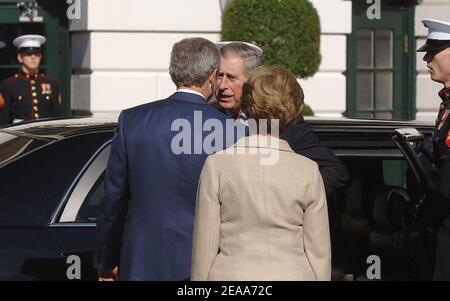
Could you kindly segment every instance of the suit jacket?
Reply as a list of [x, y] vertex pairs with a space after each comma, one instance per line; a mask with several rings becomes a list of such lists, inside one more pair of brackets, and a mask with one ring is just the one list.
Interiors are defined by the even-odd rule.
[[[322, 179], [316, 163], [293, 152], [286, 141], [273, 138], [279, 145], [256, 146], [248, 145], [251, 138], [258, 137], [254, 135], [240, 140], [231, 148], [208, 157], [203, 168], [199, 184], [194, 231], [193, 252], [191, 280], [331, 280], [331, 249], [326, 198]], [[278, 160], [275, 164], [263, 165], [261, 160], [268, 155], [267, 150], [279, 154]]]
[[[112, 142], [111, 152], [105, 175], [104, 196], [100, 205], [97, 227], [97, 239], [95, 264], [97, 269], [102, 270], [119, 266], [119, 280], [185, 280], [190, 276], [193, 224], [197, 186], [201, 169], [207, 156], [203, 148], [197, 149], [198, 141], [202, 142], [207, 134], [200, 131], [205, 121], [212, 118], [222, 124], [226, 121], [224, 115], [209, 106], [201, 96], [178, 91], [169, 98], [124, 110], [119, 117], [118, 128]], [[177, 154], [179, 150], [173, 151], [173, 142], [177, 146], [182, 145], [192, 150], [193, 154]], [[180, 131], [182, 126], [189, 131]], [[180, 137], [187, 138], [181, 143]]]

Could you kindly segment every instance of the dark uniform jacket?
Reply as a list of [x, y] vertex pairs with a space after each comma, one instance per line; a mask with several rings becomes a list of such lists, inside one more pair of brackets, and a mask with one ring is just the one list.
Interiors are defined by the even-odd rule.
[[419, 222], [426, 226], [431, 225], [437, 226], [439, 230], [437, 234], [436, 247], [436, 262], [434, 276], [434, 280], [450, 280], [450, 181], [450, 88], [444, 88], [438, 93], [442, 100], [432, 139], [433, 145], [433, 163], [431, 169], [430, 180], [427, 189], [427, 196], [423, 206], [419, 213]]
[[10, 124], [18, 121], [61, 116], [61, 96], [59, 84], [55, 79], [48, 77], [43, 74], [39, 74], [35, 76], [28, 75], [20, 71], [19, 73], [3, 81], [0, 87], [0, 125]]
[[430, 175], [430, 181], [427, 188], [427, 196], [426, 201], [419, 217], [424, 224], [432, 224], [439, 225], [450, 212], [450, 186], [449, 182], [450, 178], [450, 95], [450, 87], [440, 91], [439, 95], [442, 99], [432, 138], [432, 148], [433, 160]]

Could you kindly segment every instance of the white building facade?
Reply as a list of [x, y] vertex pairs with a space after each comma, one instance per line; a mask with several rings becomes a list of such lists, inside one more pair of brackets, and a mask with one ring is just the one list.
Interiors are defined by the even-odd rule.
[[[432, 120], [436, 119], [440, 101], [437, 95], [438, 91], [443, 88], [442, 84], [431, 81], [426, 64], [423, 60], [424, 53], [417, 53], [417, 60], [416, 97], [416, 104], [417, 110], [416, 119], [423, 120]], [[416, 7], [415, 22], [415, 32], [417, 40], [417, 46], [420, 47], [425, 43], [428, 31], [422, 24], [421, 20], [425, 18], [433, 18], [450, 22], [450, 0], [424, 0]]]
[[[70, 22], [72, 42], [72, 54], [71, 107], [76, 112], [90, 112], [97, 114], [114, 112], [147, 102], [167, 97], [176, 90], [171, 80], [168, 71], [171, 47], [175, 42], [187, 37], [200, 36], [215, 42], [220, 40], [221, 18], [223, 7], [227, 1], [211, 0], [197, 0], [193, 1], [177, 0], [156, 1], [152, 0], [80, 0], [81, 8], [81, 18]], [[352, 25], [353, 20], [352, 1], [340, 0], [311, 0], [319, 15], [321, 22], [321, 49], [322, 61], [318, 72], [311, 78], [299, 80], [305, 91], [305, 100], [318, 116], [340, 116], [348, 110], [351, 84], [349, 80], [349, 37], [354, 29]], [[439, 102], [435, 97], [440, 85], [430, 81], [422, 55], [418, 53], [416, 64], [417, 68], [416, 85], [409, 88], [415, 93], [415, 100], [408, 99], [403, 101], [411, 101], [417, 110], [417, 119], [434, 119]], [[424, 0], [415, 7], [414, 30], [418, 45], [423, 44], [427, 33], [419, 21], [424, 17], [432, 17], [446, 20], [450, 14], [450, 0]], [[356, 96], [361, 95], [360, 88], [356, 87]], [[391, 89], [395, 90], [396, 86], [392, 85]]]

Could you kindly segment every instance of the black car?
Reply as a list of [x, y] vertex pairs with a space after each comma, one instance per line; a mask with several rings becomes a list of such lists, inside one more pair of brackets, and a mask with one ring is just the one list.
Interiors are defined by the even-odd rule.
[[93, 268], [94, 235], [98, 204], [102, 194], [104, 172], [110, 149], [110, 142], [116, 127], [116, 118], [111, 118], [106, 120], [87, 118], [32, 122], [0, 129], [0, 280], [34, 280], [67, 279], [67, 270], [71, 263], [72, 255], [78, 256], [81, 266], [81, 279], [95, 279], [96, 274]]
[[[96, 273], [93, 267], [94, 236], [98, 205], [102, 195], [105, 169], [110, 150], [110, 143], [116, 127], [117, 116], [105, 117], [74, 118], [29, 122], [0, 129], [0, 280], [96, 280]], [[328, 199], [328, 205], [333, 253], [333, 280], [379, 279], [384, 280], [429, 280], [432, 274], [434, 233], [432, 229], [419, 229], [414, 222], [413, 213], [422, 195], [420, 173], [415, 166], [415, 148], [417, 143], [426, 144], [433, 130], [432, 123], [338, 119], [306, 118], [323, 144], [328, 145], [345, 164], [350, 172], [350, 181], [346, 189], [337, 193]], [[370, 274], [374, 258], [379, 260], [378, 274]], [[80, 273], [73, 272], [76, 264]]]

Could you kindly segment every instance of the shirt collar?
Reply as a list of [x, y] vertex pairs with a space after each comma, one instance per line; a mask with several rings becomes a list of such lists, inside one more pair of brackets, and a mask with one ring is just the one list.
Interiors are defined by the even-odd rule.
[[188, 89], [178, 89], [177, 92], [181, 92], [186, 93], [195, 94], [200, 96], [204, 99], [206, 98], [200, 93], [194, 90]]

